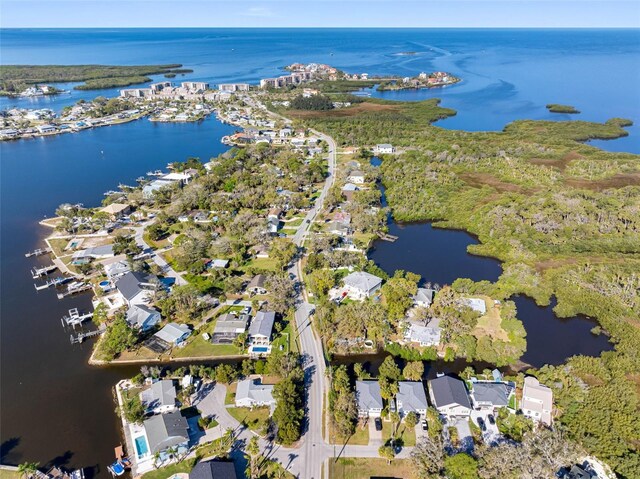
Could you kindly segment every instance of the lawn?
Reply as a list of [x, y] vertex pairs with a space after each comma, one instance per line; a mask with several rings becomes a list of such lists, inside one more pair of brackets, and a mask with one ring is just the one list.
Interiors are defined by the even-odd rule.
[[0, 469], [0, 479], [20, 479], [20, 474], [16, 471], [8, 470], [4, 469]]
[[480, 296], [485, 302], [488, 307], [486, 314], [479, 318], [474, 332], [477, 337], [484, 336], [488, 336], [494, 339], [505, 341], [509, 341], [509, 335], [502, 327], [502, 319], [500, 313], [500, 307], [494, 304], [493, 300], [486, 296]]
[[[355, 432], [352, 436], [348, 438], [347, 443], [350, 445], [368, 445], [369, 441], [369, 427], [367, 423], [363, 428], [361, 424], [357, 424]], [[330, 443], [338, 445], [344, 444], [346, 439], [336, 434], [333, 429], [333, 427], [330, 423]]]
[[147, 479], [165, 479], [169, 478], [178, 473], [189, 473], [195, 464], [195, 461], [187, 459], [181, 462], [151, 471], [141, 476], [142, 478]]
[[[404, 446], [415, 446], [416, 441], [415, 430], [414, 428], [408, 428], [403, 422], [397, 427], [396, 437], [402, 439]], [[384, 442], [388, 441], [391, 437], [392, 431], [392, 422], [383, 421], [383, 428], [382, 435]]]
[[368, 479], [372, 477], [398, 478], [409, 479], [416, 477], [413, 473], [410, 461], [397, 459], [392, 461], [389, 465], [387, 460], [379, 458], [342, 458], [335, 460], [329, 459], [329, 479]]
[[226, 408], [230, 415], [243, 424], [243, 421], [251, 430], [261, 435], [264, 426], [270, 416], [270, 410], [266, 407], [250, 409], [248, 408], [238, 408], [235, 407], [231, 408]]
[[277, 267], [277, 259], [270, 257], [266, 258], [255, 258], [248, 262], [242, 269], [246, 270], [249, 268], [253, 268], [261, 270], [276, 271]]
[[237, 388], [237, 382], [233, 382], [232, 384], [228, 385], [227, 386], [225, 400], [225, 405], [231, 405], [235, 404], [235, 395]]
[[182, 348], [172, 350], [172, 356], [177, 357], [195, 357], [216, 356], [239, 355], [243, 352], [237, 347], [231, 344], [213, 344], [209, 341], [204, 340], [204, 339], [200, 333], [186, 345]]

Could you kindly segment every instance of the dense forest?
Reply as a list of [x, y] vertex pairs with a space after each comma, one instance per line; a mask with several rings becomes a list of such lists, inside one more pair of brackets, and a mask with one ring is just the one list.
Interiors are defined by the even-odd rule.
[[631, 154], [606, 152], [579, 142], [595, 138], [614, 139], [628, 134], [623, 128], [631, 122], [616, 118], [601, 124], [581, 121], [560, 122], [519, 120], [507, 126], [503, 132], [471, 132], [444, 130], [429, 123], [456, 112], [439, 108], [436, 101], [410, 103], [367, 101], [371, 108], [356, 107], [351, 115], [308, 118], [308, 124], [334, 136], [339, 144], [365, 146], [389, 142], [405, 153], [384, 159], [381, 169], [388, 202], [397, 221], [433, 220], [436, 226], [464, 229], [478, 236], [481, 244], [468, 247], [471, 253], [495, 257], [504, 262], [504, 272], [496, 284], [456, 285], [460, 287], [481, 288], [482, 293], [499, 298], [522, 292], [547, 306], [554, 295], [558, 301], [554, 310], [560, 318], [580, 314], [596, 318], [616, 347], [597, 358], [574, 356], [563, 367], [545, 367], [536, 373], [554, 389], [561, 424], [591, 453], [608, 462], [620, 477], [640, 477], [640, 234], [640, 156]]
[[99, 89], [124, 86], [151, 81], [146, 75], [174, 73], [188, 73], [193, 71], [188, 69], [181, 69], [182, 64], [169, 64], [165, 65], [127, 66], [93, 65], [6, 65], [0, 66], [0, 91], [13, 92], [20, 92], [30, 85], [45, 83], [78, 82], [84, 81], [86, 83], [76, 86], [75, 89], [84, 90]]

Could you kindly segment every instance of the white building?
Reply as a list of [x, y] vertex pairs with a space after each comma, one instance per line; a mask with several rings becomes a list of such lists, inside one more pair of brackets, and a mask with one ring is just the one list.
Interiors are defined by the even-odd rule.
[[266, 406], [275, 408], [276, 402], [272, 394], [274, 386], [272, 385], [263, 385], [259, 379], [247, 379], [242, 381], [238, 382], [235, 398], [235, 403], [236, 407], [247, 407], [251, 408], [256, 407], [262, 407]]
[[131, 306], [127, 311], [126, 316], [127, 323], [132, 327], [140, 330], [141, 331], [146, 331], [150, 329], [160, 322], [161, 318], [160, 312], [155, 309], [141, 304]]
[[537, 422], [541, 422], [546, 425], [550, 426], [552, 422], [553, 393], [551, 389], [539, 383], [538, 379], [532, 376], [525, 377], [522, 399], [520, 406], [524, 416], [528, 417]]
[[345, 277], [343, 280], [347, 294], [351, 299], [358, 300], [363, 300], [372, 296], [377, 291], [380, 289], [382, 283], [382, 279], [376, 276], [366, 272], [354, 272]]
[[374, 147], [374, 152], [378, 154], [394, 154], [396, 150], [395, 149], [391, 144], [377, 144], [375, 148]]
[[465, 305], [478, 312], [482, 314], [486, 314], [487, 309], [486, 308], [486, 303], [484, 299], [480, 298], [463, 298], [462, 301]]
[[440, 414], [448, 418], [457, 417], [469, 417], [472, 408], [464, 382], [462, 380], [448, 376], [442, 376], [429, 381], [429, 393], [431, 401]]
[[396, 411], [403, 417], [410, 412], [413, 412], [425, 418], [428, 404], [425, 390], [421, 381], [400, 381], [398, 384], [398, 392], [396, 396]]
[[163, 414], [177, 410], [178, 403], [176, 396], [176, 389], [172, 380], [161, 380], [155, 382], [147, 389], [140, 393], [140, 398], [142, 403], [145, 407], [148, 414]]
[[255, 356], [262, 356], [270, 354], [271, 350], [271, 336], [275, 319], [275, 312], [271, 311], [259, 311], [251, 322], [248, 332], [248, 340], [250, 345], [248, 349], [250, 355]]
[[359, 417], [380, 417], [383, 407], [383, 403], [380, 391], [380, 387], [378, 381], [356, 381], [356, 399]]
[[191, 334], [191, 330], [188, 325], [175, 323], [168, 323], [158, 332], [154, 336], [173, 346], [179, 346], [183, 345], [185, 341]]

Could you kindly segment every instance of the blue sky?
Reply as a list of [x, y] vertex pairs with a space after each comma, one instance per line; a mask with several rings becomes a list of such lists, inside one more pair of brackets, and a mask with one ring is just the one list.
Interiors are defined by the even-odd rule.
[[225, 0], [0, 0], [0, 26], [4, 28], [21, 27], [432, 27], [640, 27], [640, 0], [412, 0], [296, 0], [231, 1]]

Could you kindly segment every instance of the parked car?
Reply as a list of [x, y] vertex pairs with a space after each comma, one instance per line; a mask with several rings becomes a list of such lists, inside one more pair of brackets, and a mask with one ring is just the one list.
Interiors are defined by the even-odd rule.
[[487, 417], [489, 421], [490, 424], [495, 425], [496, 421], [495, 423], [495, 419], [493, 415], [494, 414], [489, 414]]
[[375, 427], [376, 431], [382, 431], [382, 422], [380, 418], [375, 418], [374, 423], [375, 423]]
[[483, 432], [484, 432], [487, 430], [485, 422], [481, 417], [478, 417], [477, 420], [478, 425]]
[[242, 314], [250, 314], [252, 308], [250, 307], [252, 306], [245, 306], [242, 311]]
[[426, 419], [422, 419], [421, 424], [422, 429], [423, 431], [427, 431], [428, 429], [428, 425]]

